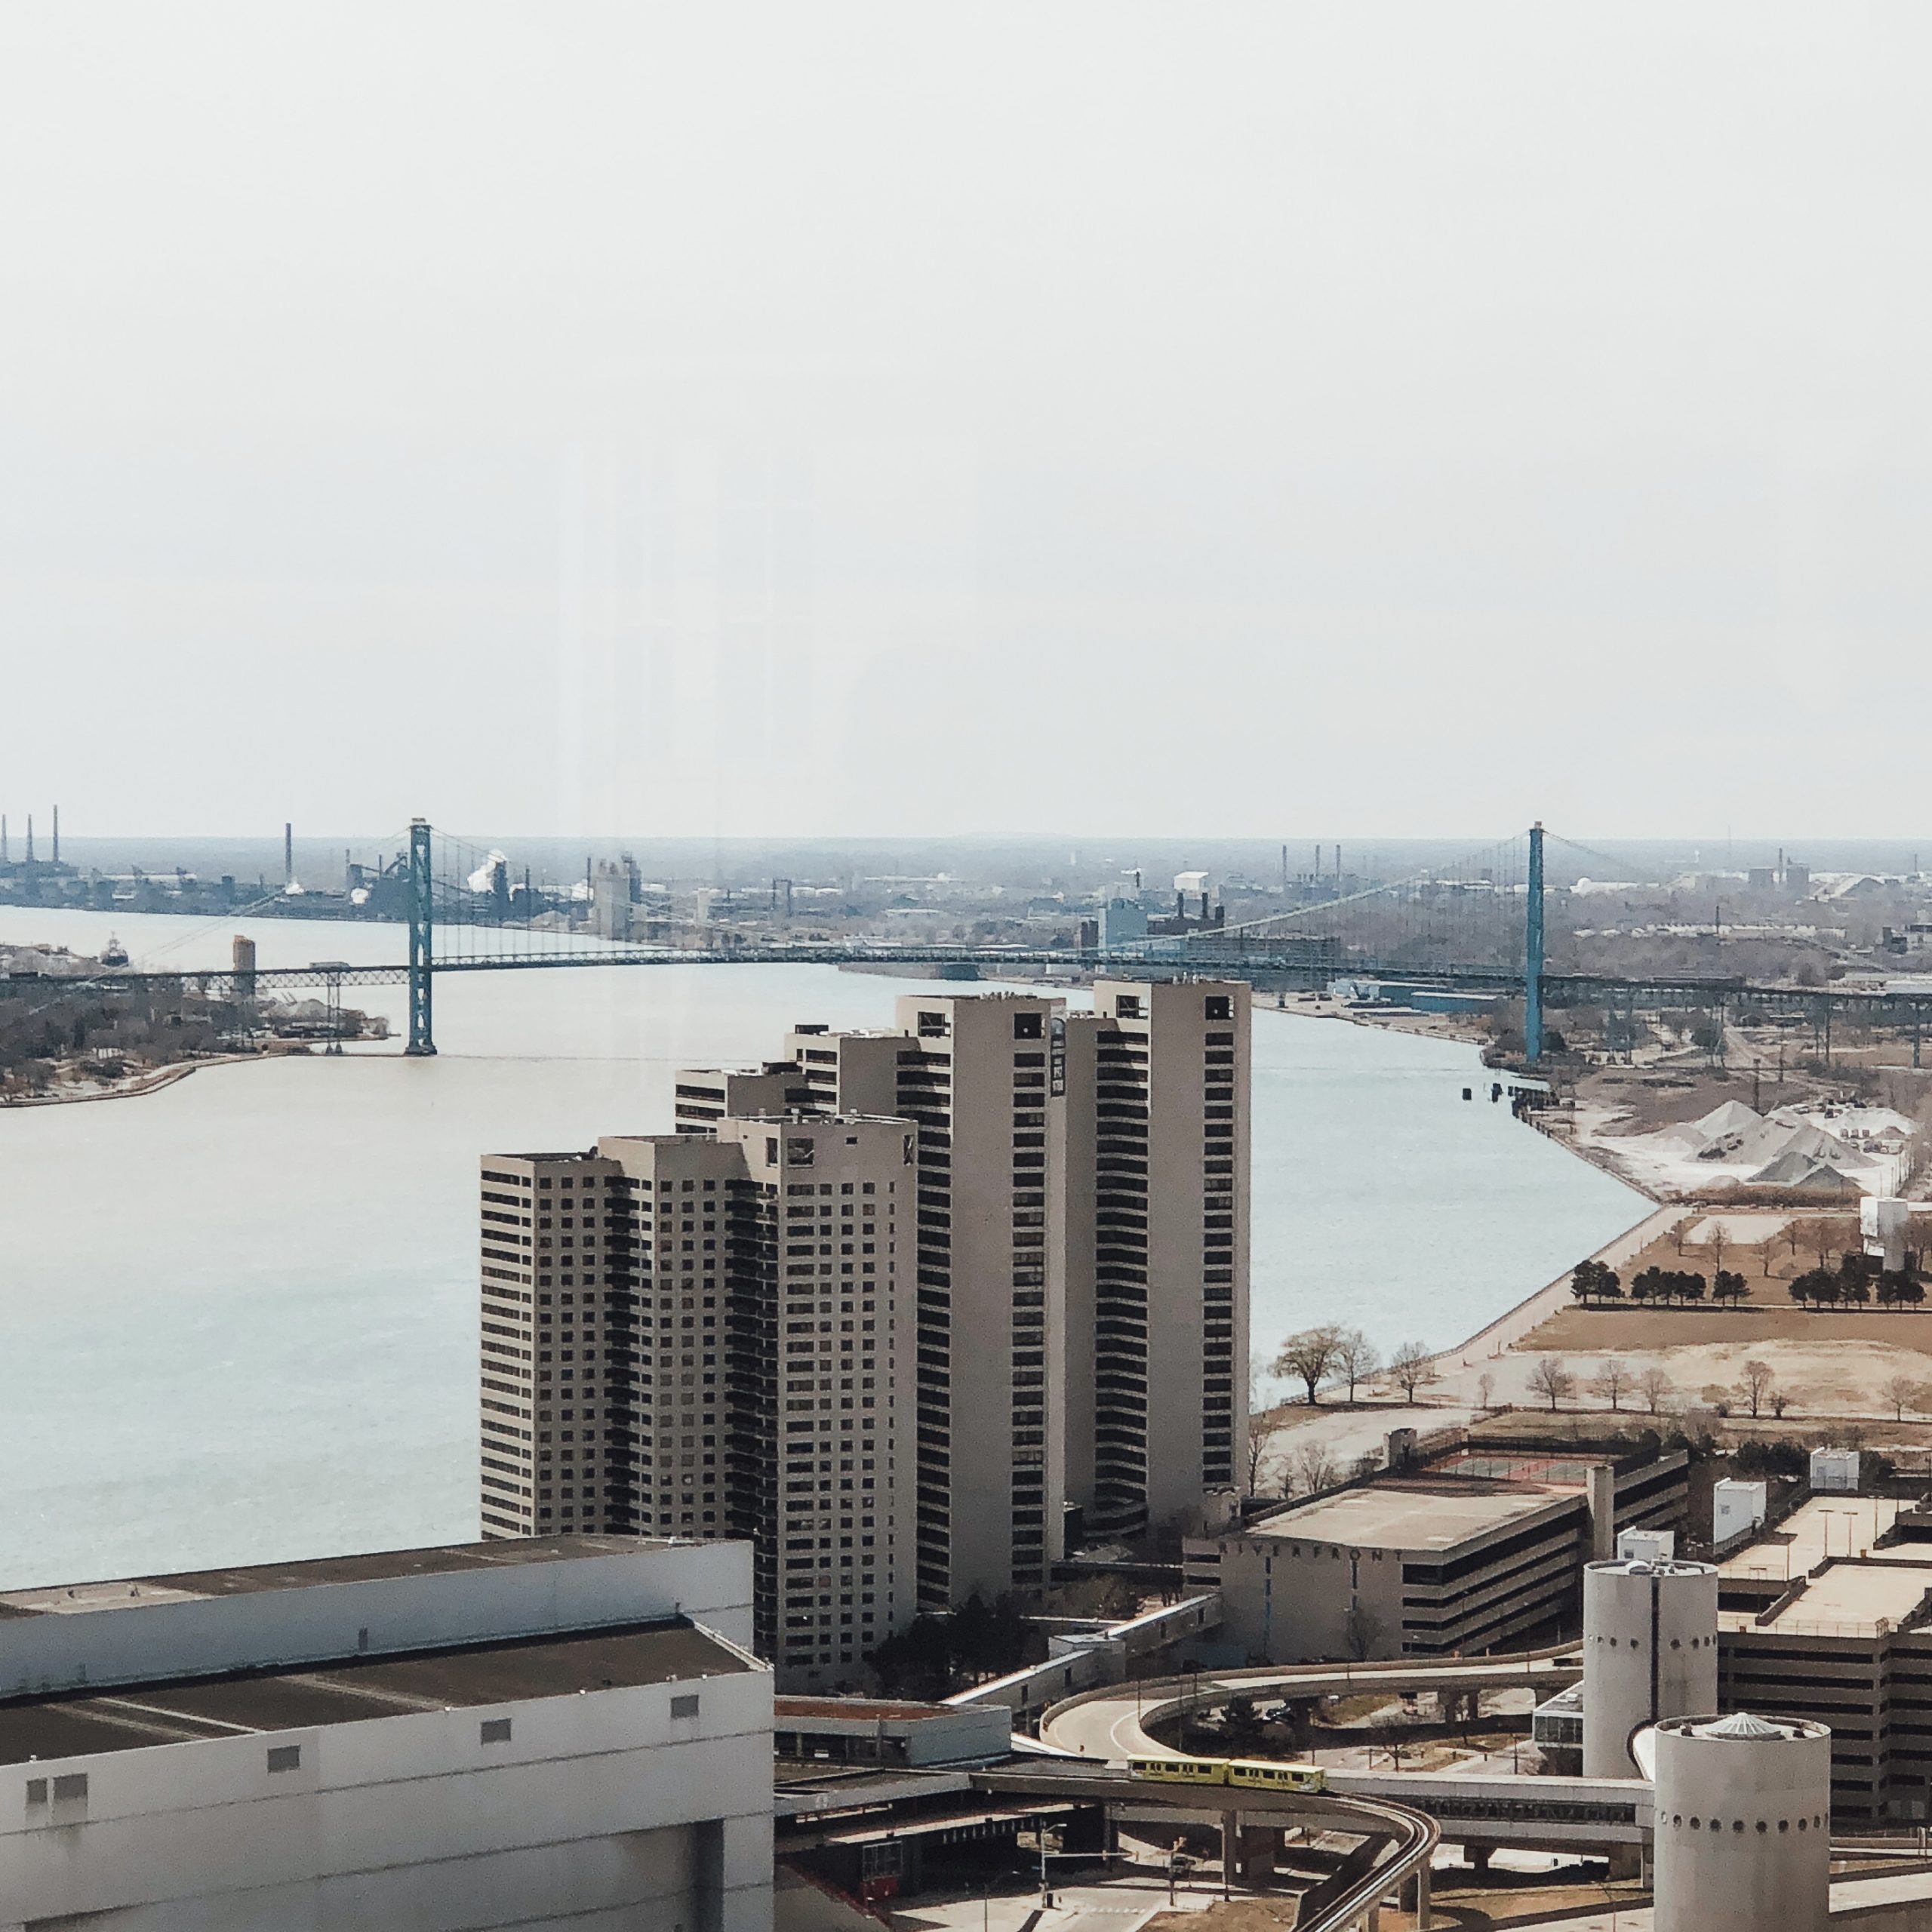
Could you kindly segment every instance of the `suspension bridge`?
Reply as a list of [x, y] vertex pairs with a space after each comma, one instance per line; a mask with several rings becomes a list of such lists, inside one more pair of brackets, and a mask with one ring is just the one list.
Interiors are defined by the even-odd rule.
[[408, 936], [405, 960], [375, 965], [321, 960], [298, 967], [155, 968], [149, 961], [102, 973], [99, 983], [194, 988], [211, 996], [251, 995], [260, 989], [321, 989], [334, 1011], [347, 986], [407, 985], [408, 1055], [433, 1056], [435, 983], [445, 975], [485, 971], [788, 964], [958, 968], [993, 974], [1020, 968], [1151, 977], [1185, 971], [1242, 978], [1269, 991], [1324, 986], [1336, 981], [1404, 983], [1521, 999], [1523, 1057], [1532, 1065], [1543, 1058], [1552, 1009], [1595, 1006], [1633, 1020], [1638, 1010], [1704, 1009], [1718, 1020], [1756, 1017], [1806, 1025], [1829, 1048], [1834, 1018], [1909, 1034], [1915, 1066], [1932, 993], [1867, 986], [1804, 986], [1724, 973], [1721, 938], [1709, 964], [1632, 974], [1590, 969], [1571, 931], [1563, 936], [1567, 958], [1552, 966], [1546, 857], [1552, 841], [1626, 879], [1641, 877], [1621, 860], [1536, 826], [1460, 860], [1232, 925], [1156, 921], [1179, 929], [1117, 943], [941, 945], [746, 932], [693, 923], [641, 941], [598, 932], [598, 882], [589, 877], [567, 897], [515, 880], [505, 855], [416, 820], [383, 879]]

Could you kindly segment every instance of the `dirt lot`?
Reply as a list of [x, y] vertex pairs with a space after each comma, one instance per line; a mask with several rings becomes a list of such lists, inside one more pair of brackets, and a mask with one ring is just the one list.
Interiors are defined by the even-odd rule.
[[[1749, 1297], [1735, 1309], [1703, 1304], [1663, 1307], [1624, 1303], [1565, 1306], [1524, 1337], [1494, 1371], [1497, 1396], [1522, 1404], [1539, 1401], [1528, 1381], [1538, 1357], [1559, 1355], [1578, 1386], [1564, 1406], [1607, 1407], [1607, 1398], [1589, 1387], [1607, 1359], [1623, 1362], [1635, 1374], [1651, 1363], [1662, 1367], [1672, 1385], [1665, 1410], [1723, 1400], [1737, 1407], [1736, 1384], [1748, 1359], [1768, 1363], [1793, 1414], [1891, 1418], [1894, 1406], [1881, 1392], [1887, 1381], [1902, 1375], [1932, 1385], [1932, 1309], [1804, 1309], [1789, 1300], [1789, 1280], [1819, 1262], [1816, 1228], [1833, 1252], [1857, 1244], [1855, 1225], [1839, 1213], [1797, 1214], [1784, 1232], [1758, 1246], [1733, 1245], [1722, 1257], [1724, 1267], [1744, 1276]], [[1620, 1270], [1624, 1284], [1647, 1266], [1714, 1275], [1715, 1251], [1708, 1244], [1666, 1237], [1654, 1241]], [[1628, 1391], [1618, 1397], [1624, 1410], [1643, 1410], [1642, 1398]]]

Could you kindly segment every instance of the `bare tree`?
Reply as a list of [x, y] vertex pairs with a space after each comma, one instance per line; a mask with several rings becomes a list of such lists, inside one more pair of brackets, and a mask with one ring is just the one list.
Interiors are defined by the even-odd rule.
[[1604, 1360], [1589, 1385], [1592, 1392], [1607, 1401], [1614, 1413], [1620, 1411], [1621, 1396], [1632, 1387], [1629, 1371], [1621, 1360], [1614, 1358]]
[[1384, 1628], [1382, 1619], [1358, 1601], [1352, 1604], [1344, 1620], [1343, 1637], [1349, 1657], [1354, 1661], [1364, 1661], [1372, 1657], [1381, 1641]]
[[1306, 1388], [1307, 1401], [1311, 1407], [1318, 1404], [1320, 1386], [1330, 1377], [1335, 1363], [1340, 1331], [1334, 1324], [1327, 1324], [1294, 1333], [1286, 1338], [1272, 1366], [1272, 1374], [1300, 1380]]
[[1746, 1362], [1740, 1377], [1734, 1386], [1737, 1394], [1746, 1403], [1750, 1417], [1757, 1418], [1770, 1396], [1775, 1381], [1774, 1372], [1768, 1364], [1755, 1359]]
[[1674, 1388], [1667, 1373], [1657, 1363], [1647, 1364], [1638, 1373], [1635, 1384], [1636, 1390], [1644, 1401], [1649, 1413], [1654, 1416], [1660, 1413]]
[[1494, 1388], [1494, 1377], [1491, 1372], [1484, 1371], [1478, 1378], [1477, 1389], [1480, 1407], [1486, 1412], [1491, 1407]]
[[1380, 1364], [1378, 1352], [1361, 1330], [1352, 1328], [1339, 1331], [1334, 1347], [1334, 1366], [1340, 1377], [1346, 1383], [1348, 1403], [1352, 1406], [1355, 1400], [1358, 1383], [1374, 1375]]
[[1389, 1374], [1402, 1389], [1406, 1401], [1414, 1404], [1419, 1389], [1440, 1379], [1426, 1349], [1419, 1342], [1404, 1343], [1393, 1353], [1388, 1364]]
[[1327, 1447], [1318, 1441], [1305, 1443], [1295, 1451], [1293, 1459], [1296, 1480], [1303, 1495], [1312, 1495], [1332, 1486], [1337, 1479], [1339, 1472]]
[[1373, 1745], [1387, 1751], [1392, 1767], [1399, 1770], [1403, 1752], [1413, 1746], [1414, 1737], [1411, 1724], [1397, 1712], [1389, 1712], [1377, 1717], [1370, 1727]]
[[1260, 1494], [1268, 1448], [1276, 1429], [1266, 1404], [1266, 1377], [1262, 1364], [1258, 1359], [1251, 1364], [1249, 1380], [1248, 1419], [1246, 1441], [1247, 1490], [1251, 1495]]
[[1804, 1223], [1801, 1237], [1807, 1251], [1815, 1257], [1820, 1267], [1827, 1266], [1839, 1247], [1840, 1234], [1835, 1222], [1829, 1217], [1820, 1215], [1811, 1217]]
[[1713, 1279], [1722, 1271], [1724, 1260], [1730, 1247], [1724, 1223], [1721, 1218], [1714, 1218], [1712, 1223], [1712, 1235], [1707, 1244], [1711, 1255]]
[[1909, 1375], [1894, 1374], [1883, 1384], [1881, 1392], [1886, 1401], [1894, 1407], [1895, 1420], [1902, 1421], [1904, 1411], [1908, 1407], [1918, 1408], [1925, 1392], [1924, 1385]]
[[1561, 1358], [1546, 1355], [1540, 1356], [1528, 1378], [1527, 1386], [1530, 1393], [1546, 1399], [1552, 1414], [1561, 1401], [1571, 1397], [1575, 1392], [1575, 1379]]

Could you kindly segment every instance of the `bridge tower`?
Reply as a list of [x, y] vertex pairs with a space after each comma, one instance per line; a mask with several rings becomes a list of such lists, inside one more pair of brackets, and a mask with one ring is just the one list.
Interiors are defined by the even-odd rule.
[[432, 1031], [432, 951], [433, 897], [430, 826], [426, 820], [415, 819], [411, 825], [408, 899], [409, 1035], [405, 1052], [408, 1056], [431, 1056], [436, 1053]]
[[1526, 1060], [1534, 1065], [1542, 1057], [1543, 1029], [1543, 984], [1545, 952], [1544, 903], [1544, 829], [1540, 820], [1531, 826], [1529, 834], [1524, 977], [1524, 1029]]

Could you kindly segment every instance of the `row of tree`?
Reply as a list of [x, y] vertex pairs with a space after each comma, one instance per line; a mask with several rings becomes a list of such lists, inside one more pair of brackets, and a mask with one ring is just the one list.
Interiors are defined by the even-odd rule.
[[1808, 1270], [1793, 1279], [1787, 1289], [1791, 1300], [1800, 1306], [1815, 1308], [1840, 1306], [1861, 1307], [1875, 1302], [1878, 1306], [1893, 1309], [1921, 1305], [1925, 1299], [1924, 1284], [1915, 1266], [1900, 1271], [1884, 1270], [1877, 1258], [1857, 1253], [1846, 1253], [1836, 1270], [1820, 1268]]
[[[1707, 1293], [1713, 1303], [1734, 1306], [1749, 1297], [1749, 1289], [1743, 1275], [1718, 1268], [1711, 1282], [1700, 1272], [1666, 1269], [1653, 1265], [1638, 1272], [1629, 1284], [1626, 1298], [1632, 1303], [1681, 1306], [1704, 1301]], [[1618, 1274], [1603, 1263], [1587, 1260], [1574, 1269], [1571, 1284], [1574, 1299], [1586, 1306], [1626, 1299], [1626, 1290]]]

